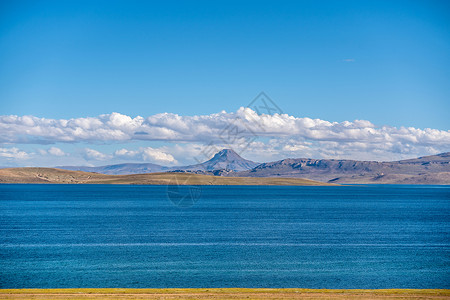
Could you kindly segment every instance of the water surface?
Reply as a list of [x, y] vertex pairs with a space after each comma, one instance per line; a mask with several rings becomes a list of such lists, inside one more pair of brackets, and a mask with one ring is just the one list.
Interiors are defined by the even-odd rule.
[[[167, 186], [72, 185], [0, 185], [0, 288], [132, 287], [136, 288], [197, 287], [280, 287], [325, 288], [450, 288], [450, 186], [354, 186], [332, 187], [208, 186], [194, 192], [200, 196], [193, 207], [177, 207], [167, 196]], [[184, 186], [180, 194], [192, 192]]]

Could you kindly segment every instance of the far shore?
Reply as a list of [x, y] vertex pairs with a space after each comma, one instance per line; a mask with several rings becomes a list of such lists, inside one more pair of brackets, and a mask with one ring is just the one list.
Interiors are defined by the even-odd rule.
[[0, 289], [0, 299], [80, 299], [450, 299], [450, 289], [306, 289], [294, 288], [282, 289], [260, 288], [201, 288], [181, 289], [177, 288], [159, 289], [139, 289], [117, 288], [77, 288], [73, 289]]
[[325, 183], [308, 179], [298, 178], [266, 177], [227, 177], [186, 173], [176, 173], [172, 172], [164, 173], [135, 174], [127, 175], [110, 175], [79, 171], [74, 171], [52, 168], [8, 168], [4, 169], [0, 169], [0, 183], [4, 183], [63, 184], [115, 184], [138, 185], [264, 185], [309, 186], [338, 186], [335, 184]]

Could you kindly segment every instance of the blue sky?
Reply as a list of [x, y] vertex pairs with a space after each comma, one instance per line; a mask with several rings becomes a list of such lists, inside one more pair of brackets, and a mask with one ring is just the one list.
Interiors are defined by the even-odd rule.
[[[297, 118], [310, 118], [336, 122], [367, 120], [376, 126], [430, 128], [448, 133], [450, 101], [450, 5], [448, 1], [4, 1], [0, 1], [0, 115], [34, 116], [39, 118], [60, 119], [94, 117], [115, 112], [134, 118], [138, 116], [146, 117], [166, 112], [186, 116], [205, 116], [224, 111], [232, 113], [245, 106], [261, 91], [265, 91], [287, 115]], [[123, 146], [114, 141], [90, 141], [62, 142], [55, 139], [54, 146], [75, 153], [87, 147], [112, 152]], [[38, 153], [40, 142], [23, 142], [5, 139], [0, 147]], [[174, 147], [176, 141], [126, 141], [135, 150], [144, 147]], [[426, 144], [433, 149], [420, 148], [412, 151], [399, 150], [398, 155], [428, 154], [441, 148]], [[290, 153], [294, 156], [301, 155], [326, 156], [313, 151]], [[398, 158], [394, 149], [379, 158]], [[0, 164], [22, 164], [9, 158]], [[195, 141], [200, 145], [206, 141]]]

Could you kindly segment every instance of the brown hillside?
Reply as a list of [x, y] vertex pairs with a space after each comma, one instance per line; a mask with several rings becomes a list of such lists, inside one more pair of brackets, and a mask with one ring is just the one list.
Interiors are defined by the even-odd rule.
[[77, 171], [73, 171], [50, 168], [7, 168], [5, 169], [0, 169], [0, 183], [41, 183], [64, 184], [130, 184], [153, 185], [165, 185], [169, 184], [188, 185], [300, 185], [332, 185], [326, 183], [300, 178], [278, 178], [237, 177], [224, 177], [184, 173], [159, 173], [143, 174], [121, 175], [109, 175]]

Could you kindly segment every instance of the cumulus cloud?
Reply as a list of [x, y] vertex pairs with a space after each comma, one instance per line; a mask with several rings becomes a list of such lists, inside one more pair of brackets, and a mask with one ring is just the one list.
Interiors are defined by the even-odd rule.
[[14, 147], [12, 148], [0, 148], [0, 157], [6, 158], [9, 159], [16, 159], [20, 160], [27, 159], [29, 158], [29, 154], [27, 152], [17, 149], [19, 148]]
[[63, 156], [65, 155], [64, 151], [63, 151], [59, 148], [55, 147], [51, 147], [48, 151], [48, 152], [50, 155], [59, 156]]
[[161, 150], [150, 147], [142, 147], [137, 150], [120, 149], [114, 152], [114, 157], [118, 158], [127, 159], [135, 159], [152, 162], [159, 163], [175, 164], [177, 161], [172, 155]]
[[86, 160], [90, 161], [91, 160], [103, 161], [108, 159], [112, 157], [111, 156], [103, 153], [94, 149], [86, 148], [85, 148], [83, 152], [83, 156]]
[[[273, 151], [291, 156], [318, 154], [325, 157], [335, 155], [345, 156], [351, 153], [370, 153], [377, 157], [389, 157], [389, 153], [404, 154], [434, 154], [434, 152], [444, 152], [450, 150], [450, 131], [427, 128], [423, 129], [408, 127], [377, 126], [366, 120], [335, 122], [317, 119], [293, 117], [287, 114], [258, 114], [250, 108], [241, 108], [237, 111], [229, 113], [224, 111], [215, 114], [192, 116], [182, 116], [170, 113], [163, 113], [145, 117], [132, 117], [117, 113], [107, 114], [94, 117], [71, 119], [48, 119], [31, 116], [0, 116], [0, 143], [25, 143], [32, 144], [71, 143], [127, 143], [133, 141], [164, 141], [185, 144], [206, 145], [212, 143], [221, 147], [231, 147], [236, 148], [251, 145], [252, 149], [272, 147]], [[114, 157], [135, 158], [150, 161], [172, 163], [176, 161], [178, 149], [172, 148], [173, 152], [152, 148], [141, 148], [137, 150], [118, 149], [113, 155], [102, 153], [96, 150], [87, 148], [84, 152], [84, 158], [91, 160], [106, 160]], [[262, 143], [256, 138], [271, 141], [275, 144]], [[52, 156], [64, 153], [52, 149]], [[192, 152], [198, 151], [187, 146], [182, 146]]]
[[55, 147], [51, 147], [47, 150], [43, 149], [38, 149], [37, 152], [42, 155], [62, 156], [64, 156], [67, 154], [59, 148]]

